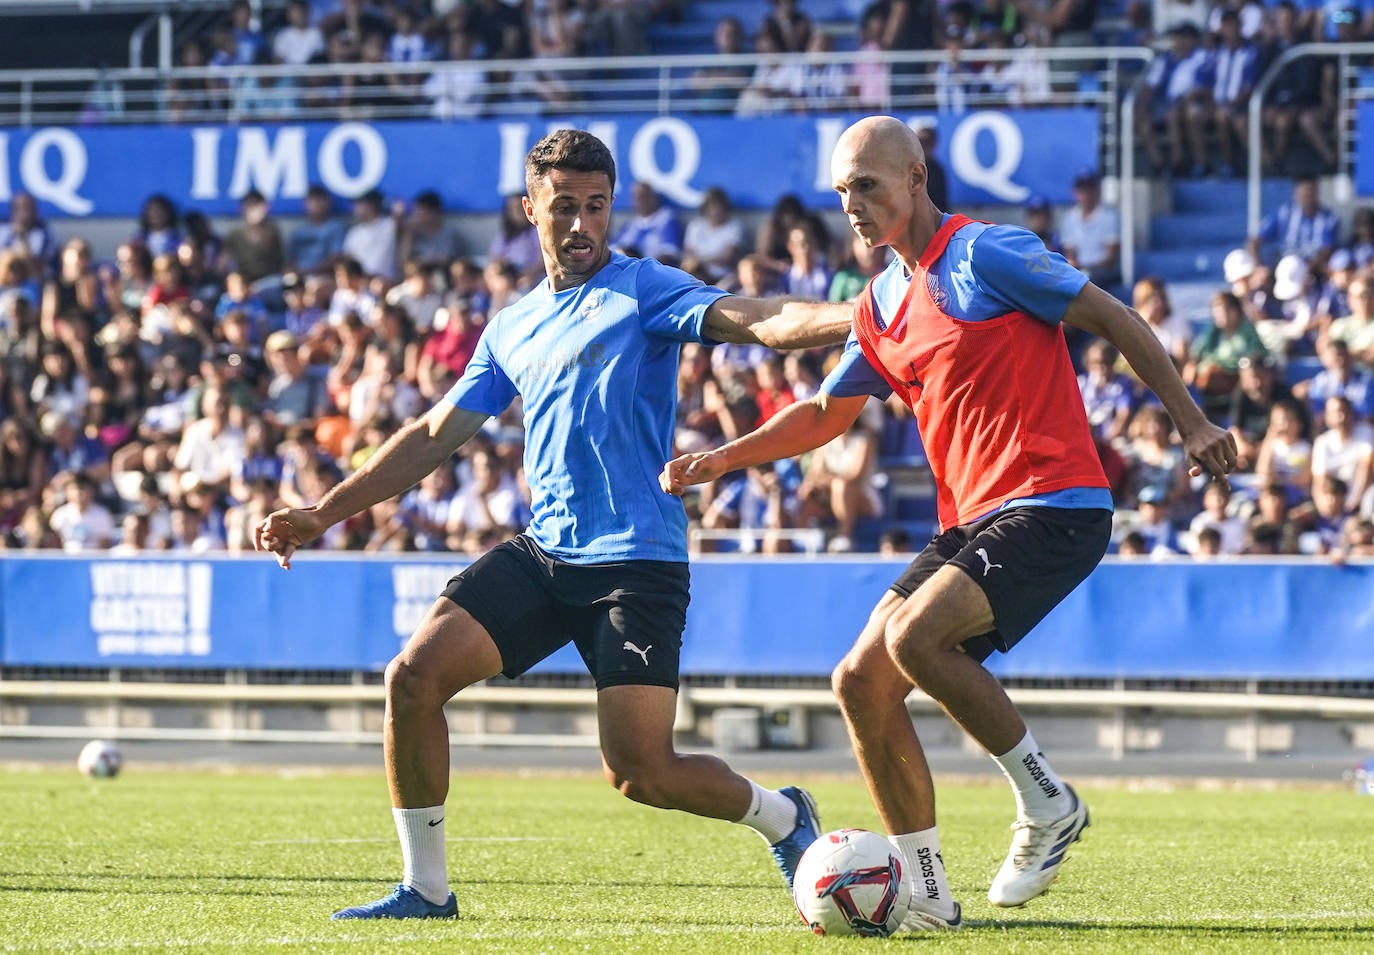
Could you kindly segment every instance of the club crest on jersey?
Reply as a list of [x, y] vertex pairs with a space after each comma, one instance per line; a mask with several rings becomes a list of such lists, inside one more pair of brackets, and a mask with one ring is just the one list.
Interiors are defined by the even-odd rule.
[[586, 320], [594, 320], [600, 316], [604, 307], [606, 298], [605, 290], [598, 288], [588, 292], [579, 309], [580, 316]]

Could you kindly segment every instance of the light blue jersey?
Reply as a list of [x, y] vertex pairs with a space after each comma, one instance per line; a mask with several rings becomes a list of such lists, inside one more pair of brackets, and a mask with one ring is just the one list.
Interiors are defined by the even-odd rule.
[[687, 561], [686, 516], [680, 499], [661, 491], [657, 475], [672, 455], [680, 343], [703, 341], [702, 328], [707, 307], [727, 293], [650, 259], [634, 259], [613, 252], [609, 263], [583, 284], [555, 293], [546, 281], [491, 319], [463, 375], [444, 399], [468, 411], [499, 415], [518, 394], [522, 398], [526, 438], [524, 465], [532, 497], [532, 518], [527, 534], [545, 551], [566, 562], [595, 564], [634, 559]]
[[[1048, 251], [1038, 237], [1020, 226], [974, 223], [964, 226], [950, 238], [945, 252], [935, 263], [929, 278], [932, 295], [946, 314], [959, 321], [983, 322], [1015, 310], [1056, 325], [1089, 280], [1060, 254]], [[820, 387], [828, 394], [838, 397], [873, 395], [885, 400], [893, 391], [864, 354], [855, 333], [851, 333], [842, 356]], [[898, 311], [910, 285], [910, 274], [896, 257], [873, 282], [874, 307], [881, 328]], [[1003, 507], [1030, 505], [1111, 509], [1111, 492], [1102, 488], [1070, 488], [1031, 498], [1009, 500]]]

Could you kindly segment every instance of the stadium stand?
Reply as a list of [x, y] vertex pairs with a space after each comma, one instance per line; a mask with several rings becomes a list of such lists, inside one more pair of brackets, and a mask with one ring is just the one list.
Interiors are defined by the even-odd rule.
[[[193, 549], [242, 547], [242, 522], [272, 502], [249, 491], [263, 480], [283, 499], [305, 499], [363, 460], [378, 439], [457, 373], [490, 309], [524, 290], [534, 262], [520, 260], [517, 235], [492, 260], [485, 243], [421, 263], [394, 252], [429, 240], [414, 213], [309, 222], [210, 221], [195, 208], [161, 210], [162, 221], [130, 225], [120, 249], [56, 249], [55, 240], [82, 240], [76, 219], [45, 227], [17, 194], [7, 210], [4, 304], [12, 332], [8, 415], [22, 433], [2, 465], [16, 475], [8, 516], [0, 525], [10, 546], [84, 548], [90, 540]], [[760, 32], [824, 34], [852, 66], [870, 6], [845, 0], [804, 0], [788, 29], [764, 27], [777, 8], [760, 0], [644, 5], [651, 61], [605, 61], [599, 56], [635, 42], [602, 30], [596, 4], [472, 13], [440, 4], [362, 6], [356, 21], [324, 0], [305, 6], [323, 33], [344, 43], [289, 99], [269, 100], [262, 117], [317, 118], [426, 115], [432, 104], [414, 94], [432, 66], [409, 66], [439, 55], [445, 32], [471, 32], [477, 56], [492, 57], [481, 16], [508, 16], [518, 35], [546, 39], [562, 70], [510, 73], [535, 78], [533, 87], [491, 85], [485, 115], [530, 114], [574, 103], [601, 110], [656, 111], [676, 81], [663, 56], [714, 53], [719, 21], [734, 16], [749, 42]], [[24, 109], [97, 123], [152, 117], [220, 120], [241, 115], [240, 82], [214, 70], [261, 60], [288, 23], [285, 2], [167, 4], [150, 0], [100, 0], [81, 4], [0, 2], [0, 15], [26, 42], [11, 66], [161, 65], [192, 43], [206, 49], [210, 66], [111, 79], [98, 100], [65, 78], [35, 95], [41, 76], [0, 80], [29, 90]], [[1152, 214], [1122, 277], [1159, 276], [1191, 338], [1207, 336], [1225, 262], [1251, 238], [1242, 179], [1177, 177], [1146, 185]], [[912, 423], [893, 410], [876, 408], [870, 431], [878, 466], [864, 491], [880, 500], [879, 512], [842, 533], [812, 462], [802, 461], [774, 539], [780, 549], [827, 534], [835, 547], [870, 551], [923, 539], [934, 521], [933, 491]], [[1241, 310], [1265, 338], [1287, 386], [1297, 385], [1323, 369], [1316, 353], [1346, 302], [1325, 287], [1326, 258], [1306, 259], [1310, 296], [1279, 296], [1277, 262], [1260, 251]], [[1052, 22], [1018, 8], [993, 21], [968, 4], [950, 4], [929, 32], [973, 49], [1003, 44], [1152, 42], [1163, 50], [1172, 24], [1153, 22], [1132, 4], [1103, 3], [1087, 18]], [[329, 547], [451, 547], [475, 554], [519, 524], [522, 502], [508, 501], [501, 526], [422, 534], [420, 514], [448, 509], [471, 477], [465, 458], [445, 496], [399, 500], [343, 530]], [[704, 378], [683, 378], [684, 431], [709, 441], [760, 418], [758, 362], [727, 368], [715, 361]], [[1144, 59], [1086, 71], [1056, 60], [1035, 103], [1100, 103], [1112, 121]], [[695, 514], [712, 516], [701, 546], [730, 549], [729, 529], [752, 532], [750, 488], [734, 483], [704, 491]], [[297, 230], [331, 230], [360, 267], [298, 269], [262, 245], [293, 242]], [[914, 107], [930, 109], [955, 89], [927, 50], [909, 66], [899, 55], [892, 65]], [[972, 104], [1005, 105], [1008, 89], [990, 81], [1013, 58], [972, 60], [957, 86]], [[1130, 533], [1142, 462], [1123, 438], [1110, 451], [1121, 459], [1122, 540]], [[49, 526], [81, 472], [95, 478], [96, 516]], [[502, 468], [501, 488], [518, 485], [518, 427], [503, 421], [488, 443]], [[1348, 474], [1355, 548], [1374, 507], [1367, 462]], [[806, 355], [769, 395], [806, 395], [834, 356]], [[1347, 548], [1313, 541], [1313, 500], [1293, 501], [1301, 525], [1281, 538], [1319, 553]], [[1287, 176], [1263, 180], [1260, 205], [1276, 215], [1294, 187]], [[1285, 163], [1289, 172], [1326, 172], [1299, 137]], [[1182, 532], [1203, 506], [1195, 488], [1166, 518]], [[817, 102], [781, 86], [770, 111], [815, 109]], [[205, 393], [229, 394], [225, 422], [203, 425]], [[222, 451], [234, 460], [208, 481], [192, 459]], [[1119, 132], [1107, 126], [1103, 171], [1114, 177]], [[286, 88], [290, 70], [262, 72], [257, 93]], [[130, 531], [90, 537], [88, 524], [128, 518]], [[1234, 517], [1246, 517], [1258, 503], [1243, 479]], [[379, 36], [377, 66], [356, 61], [371, 32]], [[831, 241], [826, 269], [845, 267], [849, 250]], [[116, 370], [131, 362], [148, 377], [140, 390]], [[736, 288], [743, 274], [719, 267], [708, 277]], [[1356, 441], [1366, 441], [1367, 413], [1357, 404]], [[251, 461], [241, 449], [249, 432], [262, 437]], [[1355, 364], [1365, 362], [1359, 330], [1350, 333]], [[759, 79], [748, 65], [728, 96]], [[248, 290], [234, 290], [230, 273], [250, 271]], [[338, 64], [338, 86], [311, 93]], [[320, 106], [326, 95], [354, 98], [347, 107]], [[994, 206], [987, 215], [1017, 220], [1019, 212]], [[1343, 72], [1357, 90], [1368, 71]], [[1231, 398], [1217, 397], [1218, 415], [1230, 414]], [[1148, 170], [1148, 150], [1136, 154], [1136, 170]], [[764, 268], [763, 285], [785, 278]], [[286, 351], [304, 371], [284, 369]], [[1150, 403], [1132, 393], [1132, 413]], [[1297, 339], [1280, 338], [1305, 321]]]

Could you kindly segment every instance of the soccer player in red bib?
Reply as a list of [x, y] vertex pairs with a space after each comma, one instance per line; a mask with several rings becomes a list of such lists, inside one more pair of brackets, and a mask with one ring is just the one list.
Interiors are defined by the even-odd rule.
[[915, 413], [937, 490], [939, 532], [883, 595], [832, 679], [860, 767], [883, 823], [913, 870], [917, 888], [906, 930], [950, 930], [961, 926], [960, 908], [949, 889], [936, 827], [933, 780], [904, 701], [915, 685], [929, 695], [998, 762], [1013, 787], [1018, 811], [1009, 854], [987, 893], [992, 904], [1018, 907], [1046, 890], [1089, 819], [1087, 807], [1053, 769], [999, 682], [981, 663], [995, 650], [1006, 653], [1090, 573], [1106, 551], [1111, 527], [1112, 499], [1094, 446], [1061, 326], [1065, 322], [1111, 341], [1164, 404], [1181, 434], [1194, 477], [1206, 471], [1222, 482], [1235, 463], [1236, 446], [1227, 432], [1210, 423], [1192, 400], [1171, 361], [1139, 315], [1094, 285], [1027, 230], [944, 214], [926, 193], [927, 170], [918, 138], [906, 125], [891, 117], [868, 117], [847, 129], [832, 154], [833, 183], [854, 231], [868, 246], [890, 246], [895, 259], [861, 293], [846, 354], [812, 400], [791, 405], [759, 429], [716, 450], [681, 456], [664, 467], [660, 484], [671, 493], [751, 465], [801, 454], [845, 432], [871, 396], [898, 395]]

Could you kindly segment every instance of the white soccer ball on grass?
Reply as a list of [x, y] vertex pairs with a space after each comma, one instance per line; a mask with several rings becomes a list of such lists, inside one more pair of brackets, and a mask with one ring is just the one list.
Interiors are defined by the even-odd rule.
[[122, 767], [122, 754], [115, 743], [104, 740], [93, 740], [85, 745], [78, 756], [77, 764], [80, 771], [85, 775], [91, 777], [104, 778], [115, 777]]
[[882, 836], [869, 830], [850, 828], [826, 833], [810, 846], [802, 856], [794, 880], [793, 897], [799, 912], [812, 931], [819, 935], [850, 935], [885, 938], [895, 932], [908, 914], [913, 888], [912, 879], [899, 850]]

